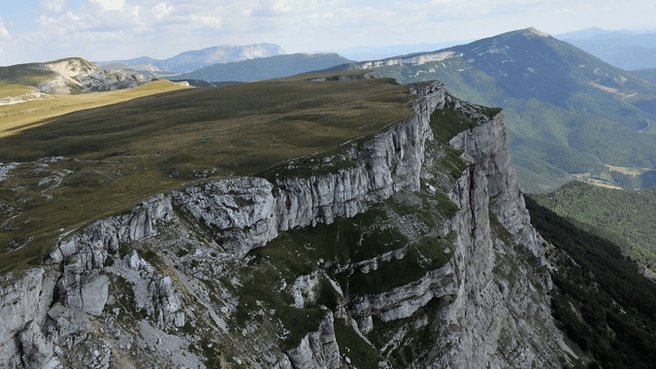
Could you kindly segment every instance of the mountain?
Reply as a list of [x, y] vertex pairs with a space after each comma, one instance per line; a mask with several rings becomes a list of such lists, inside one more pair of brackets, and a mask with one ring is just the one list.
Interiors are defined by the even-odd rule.
[[338, 50], [337, 53], [349, 59], [359, 61], [384, 58], [404, 54], [414, 53], [429, 50], [433, 50], [450, 46], [457, 44], [456, 42], [445, 42], [441, 43], [426, 43], [410, 45], [404, 44], [380, 47], [362, 46]]
[[470, 43], [433, 52], [421, 53], [355, 64], [347, 68], [373, 69], [375, 75], [395, 78], [403, 84], [434, 79], [443, 81], [456, 96], [479, 104], [504, 108], [508, 121], [510, 146], [523, 188], [530, 192], [542, 192], [554, 189], [575, 177], [605, 180], [603, 175], [611, 167], [615, 176], [635, 182], [625, 174], [641, 170], [646, 177], [653, 176], [656, 162], [653, 152], [656, 142], [652, 122], [656, 122], [655, 107], [656, 86], [648, 79], [612, 66], [571, 45], [531, 28], [512, 32]]
[[237, 81], [242, 82], [271, 79], [283, 77], [325, 69], [352, 62], [337, 54], [327, 53], [325, 54], [298, 54], [282, 55], [230, 63], [218, 64], [202, 68], [192, 72], [179, 75], [174, 78], [177, 80], [202, 80], [212, 82]]
[[501, 110], [473, 105], [452, 97], [438, 81], [403, 86], [390, 79], [372, 79], [367, 72], [335, 72], [204, 89], [186, 89], [61, 116], [0, 139], [0, 215], [0, 272], [0, 366], [15, 368], [100, 367], [275, 368], [421, 368], [428, 367], [561, 368], [586, 358], [569, 347], [552, 316], [550, 271], [545, 254], [552, 248], [533, 229], [510, 159]]
[[634, 72], [634, 75], [649, 81], [650, 83], [655, 84], [656, 84], [656, 68], [651, 68], [653, 69], [645, 69], [639, 70]]
[[42, 93], [53, 94], [65, 94], [89, 92], [104, 91], [135, 87], [151, 80], [137, 73], [131, 73], [123, 71], [105, 71], [96, 64], [81, 58], [67, 58], [59, 60], [42, 63], [23, 64], [5, 67], [0, 67], [0, 86], [19, 86], [32, 87]]
[[245, 45], [224, 45], [195, 50], [186, 51], [173, 57], [161, 60], [156, 59], [145, 56], [133, 59], [99, 62], [100, 65], [113, 64], [123, 64], [131, 67], [138, 71], [147, 71], [159, 74], [166, 72], [172, 72], [176, 74], [189, 72], [207, 66], [220, 63], [234, 62], [278, 55], [285, 54], [285, 52], [279, 45], [264, 43], [259, 44]]
[[563, 34], [556, 37], [576, 46], [614, 66], [628, 70], [634, 70], [650, 68], [656, 68], [656, 33], [639, 33], [624, 31], [607, 31], [598, 29], [594, 31], [586, 31]]

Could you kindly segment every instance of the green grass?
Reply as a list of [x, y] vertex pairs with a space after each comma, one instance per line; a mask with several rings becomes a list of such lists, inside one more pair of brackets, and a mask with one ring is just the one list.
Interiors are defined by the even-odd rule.
[[362, 339], [351, 327], [346, 325], [343, 321], [340, 320], [335, 322], [335, 333], [338, 344], [340, 348], [340, 353], [347, 356], [351, 361], [352, 365], [357, 368], [364, 369], [379, 369], [378, 363], [383, 359], [377, 350]]
[[253, 254], [260, 258], [265, 258], [285, 273], [289, 282], [301, 275], [306, 274], [318, 269], [318, 260], [322, 258], [325, 262], [334, 263], [342, 263], [357, 262], [370, 259], [386, 252], [404, 247], [408, 242], [406, 237], [390, 221], [396, 214], [386, 212], [384, 204], [375, 206], [365, 213], [357, 215], [352, 218], [339, 218], [329, 225], [320, 224], [316, 226], [287, 231], [268, 243], [266, 247], [254, 250]]
[[47, 191], [54, 198], [48, 201], [41, 195], [40, 176], [35, 174], [30, 163], [15, 171], [13, 179], [0, 183], [0, 201], [17, 210], [0, 218], [0, 245], [6, 245], [0, 258], [0, 272], [16, 267], [16, 260], [35, 262], [52, 247], [60, 229], [70, 230], [100, 218], [126, 210], [150, 195], [182, 187], [198, 180], [204, 171], [215, 178], [258, 174], [290, 159], [333, 151], [344, 142], [368, 136], [412, 115], [409, 103], [413, 98], [406, 87], [387, 79], [311, 82], [302, 77], [207, 89], [188, 89], [141, 98], [109, 106], [75, 112], [36, 123], [0, 140], [0, 162], [31, 161], [44, 157], [61, 155], [68, 159], [50, 166], [52, 170], [69, 169], [74, 171], [58, 188]]
[[286, 279], [289, 275], [287, 271], [281, 271], [279, 264], [269, 258], [257, 257], [250, 262], [240, 273], [240, 282], [243, 286], [235, 288], [233, 292], [239, 300], [232, 327], [237, 331], [248, 325], [255, 319], [263, 319], [257, 312], [263, 308], [270, 309], [283, 327], [274, 327], [275, 332], [284, 329], [289, 332], [280, 344], [287, 350], [298, 346], [305, 335], [310, 332], [317, 330], [320, 322], [326, 312], [315, 305], [298, 308], [291, 306], [294, 302], [292, 296], [280, 287], [281, 279]]
[[[461, 132], [465, 130], [475, 128], [478, 124], [475, 120], [470, 117], [460, 109], [455, 109], [455, 103], [451, 102], [446, 105], [444, 109], [436, 110], [431, 117], [431, 127], [434, 133], [434, 137], [440, 142], [446, 144], [454, 137]], [[493, 111], [499, 112], [500, 110], [496, 109]], [[490, 110], [494, 108], [486, 108]]]
[[451, 259], [452, 254], [444, 251], [452, 245], [452, 239], [431, 238], [419, 241], [416, 245], [410, 246], [402, 259], [393, 258], [388, 261], [381, 261], [377, 269], [364, 273], [359, 270], [347, 275], [338, 275], [337, 278], [342, 282], [348, 294], [362, 295], [382, 293], [418, 280], [425, 276], [429, 271], [441, 268]]
[[618, 190], [599, 187], [579, 182], [572, 182], [552, 193], [532, 196], [535, 201], [559, 215], [574, 220], [585, 229], [590, 230], [611, 240], [622, 247], [624, 253], [652, 270], [656, 270], [656, 190]]
[[45, 68], [41, 64], [35, 63], [29, 64], [22, 64], [5, 67], [0, 67], [0, 85], [8, 84], [15, 85], [19, 85], [34, 86], [39, 83], [49, 79], [55, 76], [55, 73]]
[[[114, 104], [146, 96], [188, 88], [165, 80], [159, 80], [135, 88], [110, 91], [106, 92], [98, 92], [69, 95], [52, 95], [44, 99], [27, 101], [19, 104], [0, 106], [0, 138], [13, 136], [26, 130], [50, 123], [53, 118], [78, 111]], [[6, 84], [0, 80], [0, 97], [7, 96], [19, 96], [33, 89], [27, 85]]]

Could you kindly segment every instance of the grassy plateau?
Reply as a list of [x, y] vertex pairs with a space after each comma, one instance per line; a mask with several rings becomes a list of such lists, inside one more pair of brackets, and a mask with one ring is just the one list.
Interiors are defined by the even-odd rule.
[[[54, 116], [37, 119], [33, 117], [19, 123], [9, 118], [0, 120], [0, 163], [20, 163], [0, 185], [0, 273], [38, 260], [52, 247], [58, 235], [103, 217], [127, 210], [151, 195], [182, 187], [196, 181], [239, 175], [255, 175], [290, 159], [333, 151], [343, 143], [372, 135], [390, 124], [411, 117], [410, 102], [413, 98], [407, 87], [388, 79], [360, 79], [320, 82], [309, 81], [307, 75], [293, 78], [206, 89], [186, 89], [157, 94], [107, 106], [67, 113], [63, 107]], [[117, 97], [110, 95], [79, 95], [80, 99], [93, 99], [95, 104], [111, 103], [100, 96]], [[136, 89], [115, 94], [137, 94]], [[363, 72], [349, 72], [359, 76]]]

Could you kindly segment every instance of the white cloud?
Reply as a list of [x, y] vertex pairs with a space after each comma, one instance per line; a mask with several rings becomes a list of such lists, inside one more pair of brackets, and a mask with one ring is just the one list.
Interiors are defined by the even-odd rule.
[[61, 13], [63, 10], [67, 2], [67, 0], [41, 0], [41, 6], [50, 12]]
[[217, 16], [203, 16], [202, 18], [201, 16], [201, 21], [208, 26], [212, 28], [217, 29], [221, 27], [222, 20], [221, 17]]
[[[187, 49], [201, 48], [224, 43], [242, 44], [262, 42], [276, 42], [291, 52], [338, 50], [360, 45], [379, 46], [402, 44], [433, 43], [480, 38], [515, 29], [533, 26], [544, 31], [555, 33], [594, 26], [615, 29], [653, 26], [653, 15], [656, 10], [656, 2], [642, 0], [535, 0], [225, 0], [39, 0], [41, 14], [26, 21], [3, 13], [5, 24], [0, 18], [0, 43], [4, 49], [0, 56], [0, 63], [53, 59], [70, 55], [79, 55], [98, 60], [125, 58], [147, 54], [154, 57], [166, 57]], [[30, 27], [30, 32], [16, 32]], [[4, 26], [10, 26], [11, 33]]]
[[328, 3], [336, 3], [336, 1], [316, 0], [256, 0], [254, 1], [250, 1], [250, 6], [247, 7], [246, 14], [249, 15], [274, 17], [312, 12], [315, 10]]
[[7, 40], [11, 38], [11, 36], [9, 32], [6, 28], [2, 19], [1, 17], [0, 20], [0, 40]]
[[92, 0], [90, 1], [99, 5], [105, 10], [123, 10], [123, 9], [125, 5], [125, 0]]
[[153, 7], [154, 14], [156, 19], [160, 20], [170, 14], [173, 9], [167, 2], [160, 2]]

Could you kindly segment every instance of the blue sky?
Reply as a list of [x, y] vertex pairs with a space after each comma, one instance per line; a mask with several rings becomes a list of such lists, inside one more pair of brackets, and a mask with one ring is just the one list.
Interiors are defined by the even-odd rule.
[[656, 29], [656, 2], [649, 0], [416, 0], [409, 1], [373, 0], [354, 1], [342, 0], [25, 0], [0, 0], [0, 65], [47, 60], [76, 55], [95, 60], [119, 59], [147, 55], [160, 58], [171, 56], [181, 51], [228, 43], [239, 44], [270, 42], [279, 44], [289, 52], [305, 52], [339, 50], [360, 46], [383, 46], [401, 44], [438, 43], [481, 38], [516, 29], [532, 26], [552, 34], [592, 27], [611, 29]]

